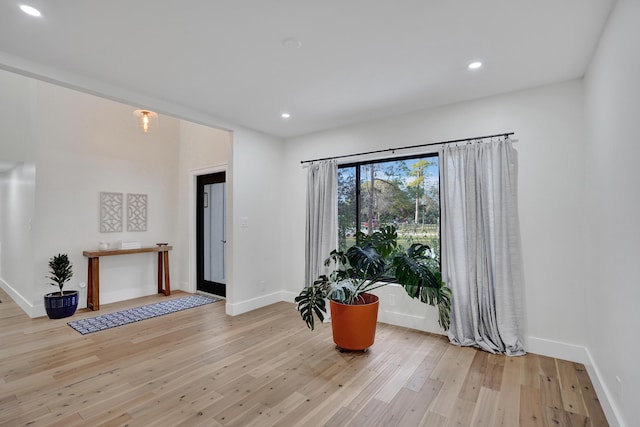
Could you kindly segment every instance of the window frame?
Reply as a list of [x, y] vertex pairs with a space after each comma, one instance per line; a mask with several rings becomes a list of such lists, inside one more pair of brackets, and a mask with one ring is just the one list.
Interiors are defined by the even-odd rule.
[[[439, 250], [438, 261], [441, 265], [442, 231], [442, 197], [440, 153], [437, 151], [434, 152], [422, 153], [393, 157], [389, 157], [338, 164], [338, 169], [347, 168], [355, 168], [355, 178], [356, 184], [355, 189], [356, 207], [355, 205], [356, 217], [356, 231], [360, 231], [361, 217], [361, 208], [360, 204], [361, 200], [361, 166], [375, 164], [400, 161], [418, 159], [427, 159], [435, 157], [438, 161], [438, 242]], [[383, 281], [395, 282], [395, 277], [391, 277]]]

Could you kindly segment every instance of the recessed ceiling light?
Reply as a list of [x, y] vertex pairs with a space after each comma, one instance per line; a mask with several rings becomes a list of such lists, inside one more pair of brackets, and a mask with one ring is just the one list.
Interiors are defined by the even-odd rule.
[[26, 5], [20, 5], [20, 9], [25, 13], [31, 16], [38, 17], [42, 16], [41, 15], [41, 12], [38, 10], [30, 6]]
[[300, 48], [302, 44], [300, 41], [293, 37], [287, 37], [282, 40], [282, 46], [288, 49], [298, 49]]
[[291, 113], [283, 112], [281, 115], [281, 116], [283, 119], [287, 119], [291, 117], [290, 114]]
[[468, 66], [469, 69], [477, 69], [481, 67], [482, 67], [482, 62], [478, 61], [474, 61], [476, 62], [471, 62]]

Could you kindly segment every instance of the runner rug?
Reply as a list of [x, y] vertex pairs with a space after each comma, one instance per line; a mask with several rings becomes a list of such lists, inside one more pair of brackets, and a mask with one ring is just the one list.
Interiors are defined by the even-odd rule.
[[71, 327], [83, 335], [108, 329], [163, 315], [188, 309], [212, 303], [221, 300], [220, 298], [196, 295], [179, 298], [107, 314], [90, 318], [73, 321], [66, 323]]

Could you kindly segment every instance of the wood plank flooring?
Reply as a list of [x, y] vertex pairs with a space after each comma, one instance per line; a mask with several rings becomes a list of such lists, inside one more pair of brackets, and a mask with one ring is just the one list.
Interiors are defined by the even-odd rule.
[[[585, 426], [602, 427], [608, 425], [586, 371], [583, 365], [533, 354], [512, 358], [450, 345], [444, 337], [379, 323], [376, 342], [368, 352], [341, 353], [334, 349], [329, 325], [320, 325], [315, 332], [308, 331], [292, 304], [280, 303], [235, 317], [225, 316], [224, 301], [84, 336], [65, 325], [69, 319], [29, 319], [4, 292], [0, 294], [0, 426], [390, 426]], [[79, 311], [72, 320], [187, 295], [176, 291], [171, 297], [154, 296], [103, 306], [99, 312]]]

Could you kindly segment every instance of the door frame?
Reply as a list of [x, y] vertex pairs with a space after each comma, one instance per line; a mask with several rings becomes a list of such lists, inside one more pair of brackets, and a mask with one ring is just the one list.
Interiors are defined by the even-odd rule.
[[197, 290], [197, 223], [196, 218], [197, 208], [196, 204], [197, 182], [197, 177], [214, 173], [225, 172], [226, 179], [226, 195], [225, 199], [226, 211], [226, 218], [225, 231], [227, 238], [227, 244], [225, 260], [226, 280], [226, 294], [227, 307], [233, 300], [233, 271], [232, 267], [233, 263], [232, 204], [232, 180], [227, 163], [224, 163], [190, 170], [189, 189], [188, 212], [189, 233], [188, 266], [189, 264], [187, 291], [194, 294]]
[[[226, 172], [217, 172], [210, 174], [196, 176], [197, 181], [196, 206], [196, 235], [197, 259], [196, 263], [197, 267], [196, 276], [197, 276], [196, 287], [199, 291], [208, 292], [220, 296], [226, 296], [226, 199]], [[223, 254], [223, 277], [221, 282], [206, 278], [205, 270], [207, 264], [205, 247], [211, 236], [205, 236], [205, 207], [206, 198], [202, 195], [206, 193], [208, 185], [223, 184], [223, 198], [222, 202], [224, 208], [222, 220], [223, 224], [222, 246]], [[212, 194], [208, 198], [209, 207], [213, 208], [214, 204]], [[212, 222], [211, 227], [215, 227]]]

